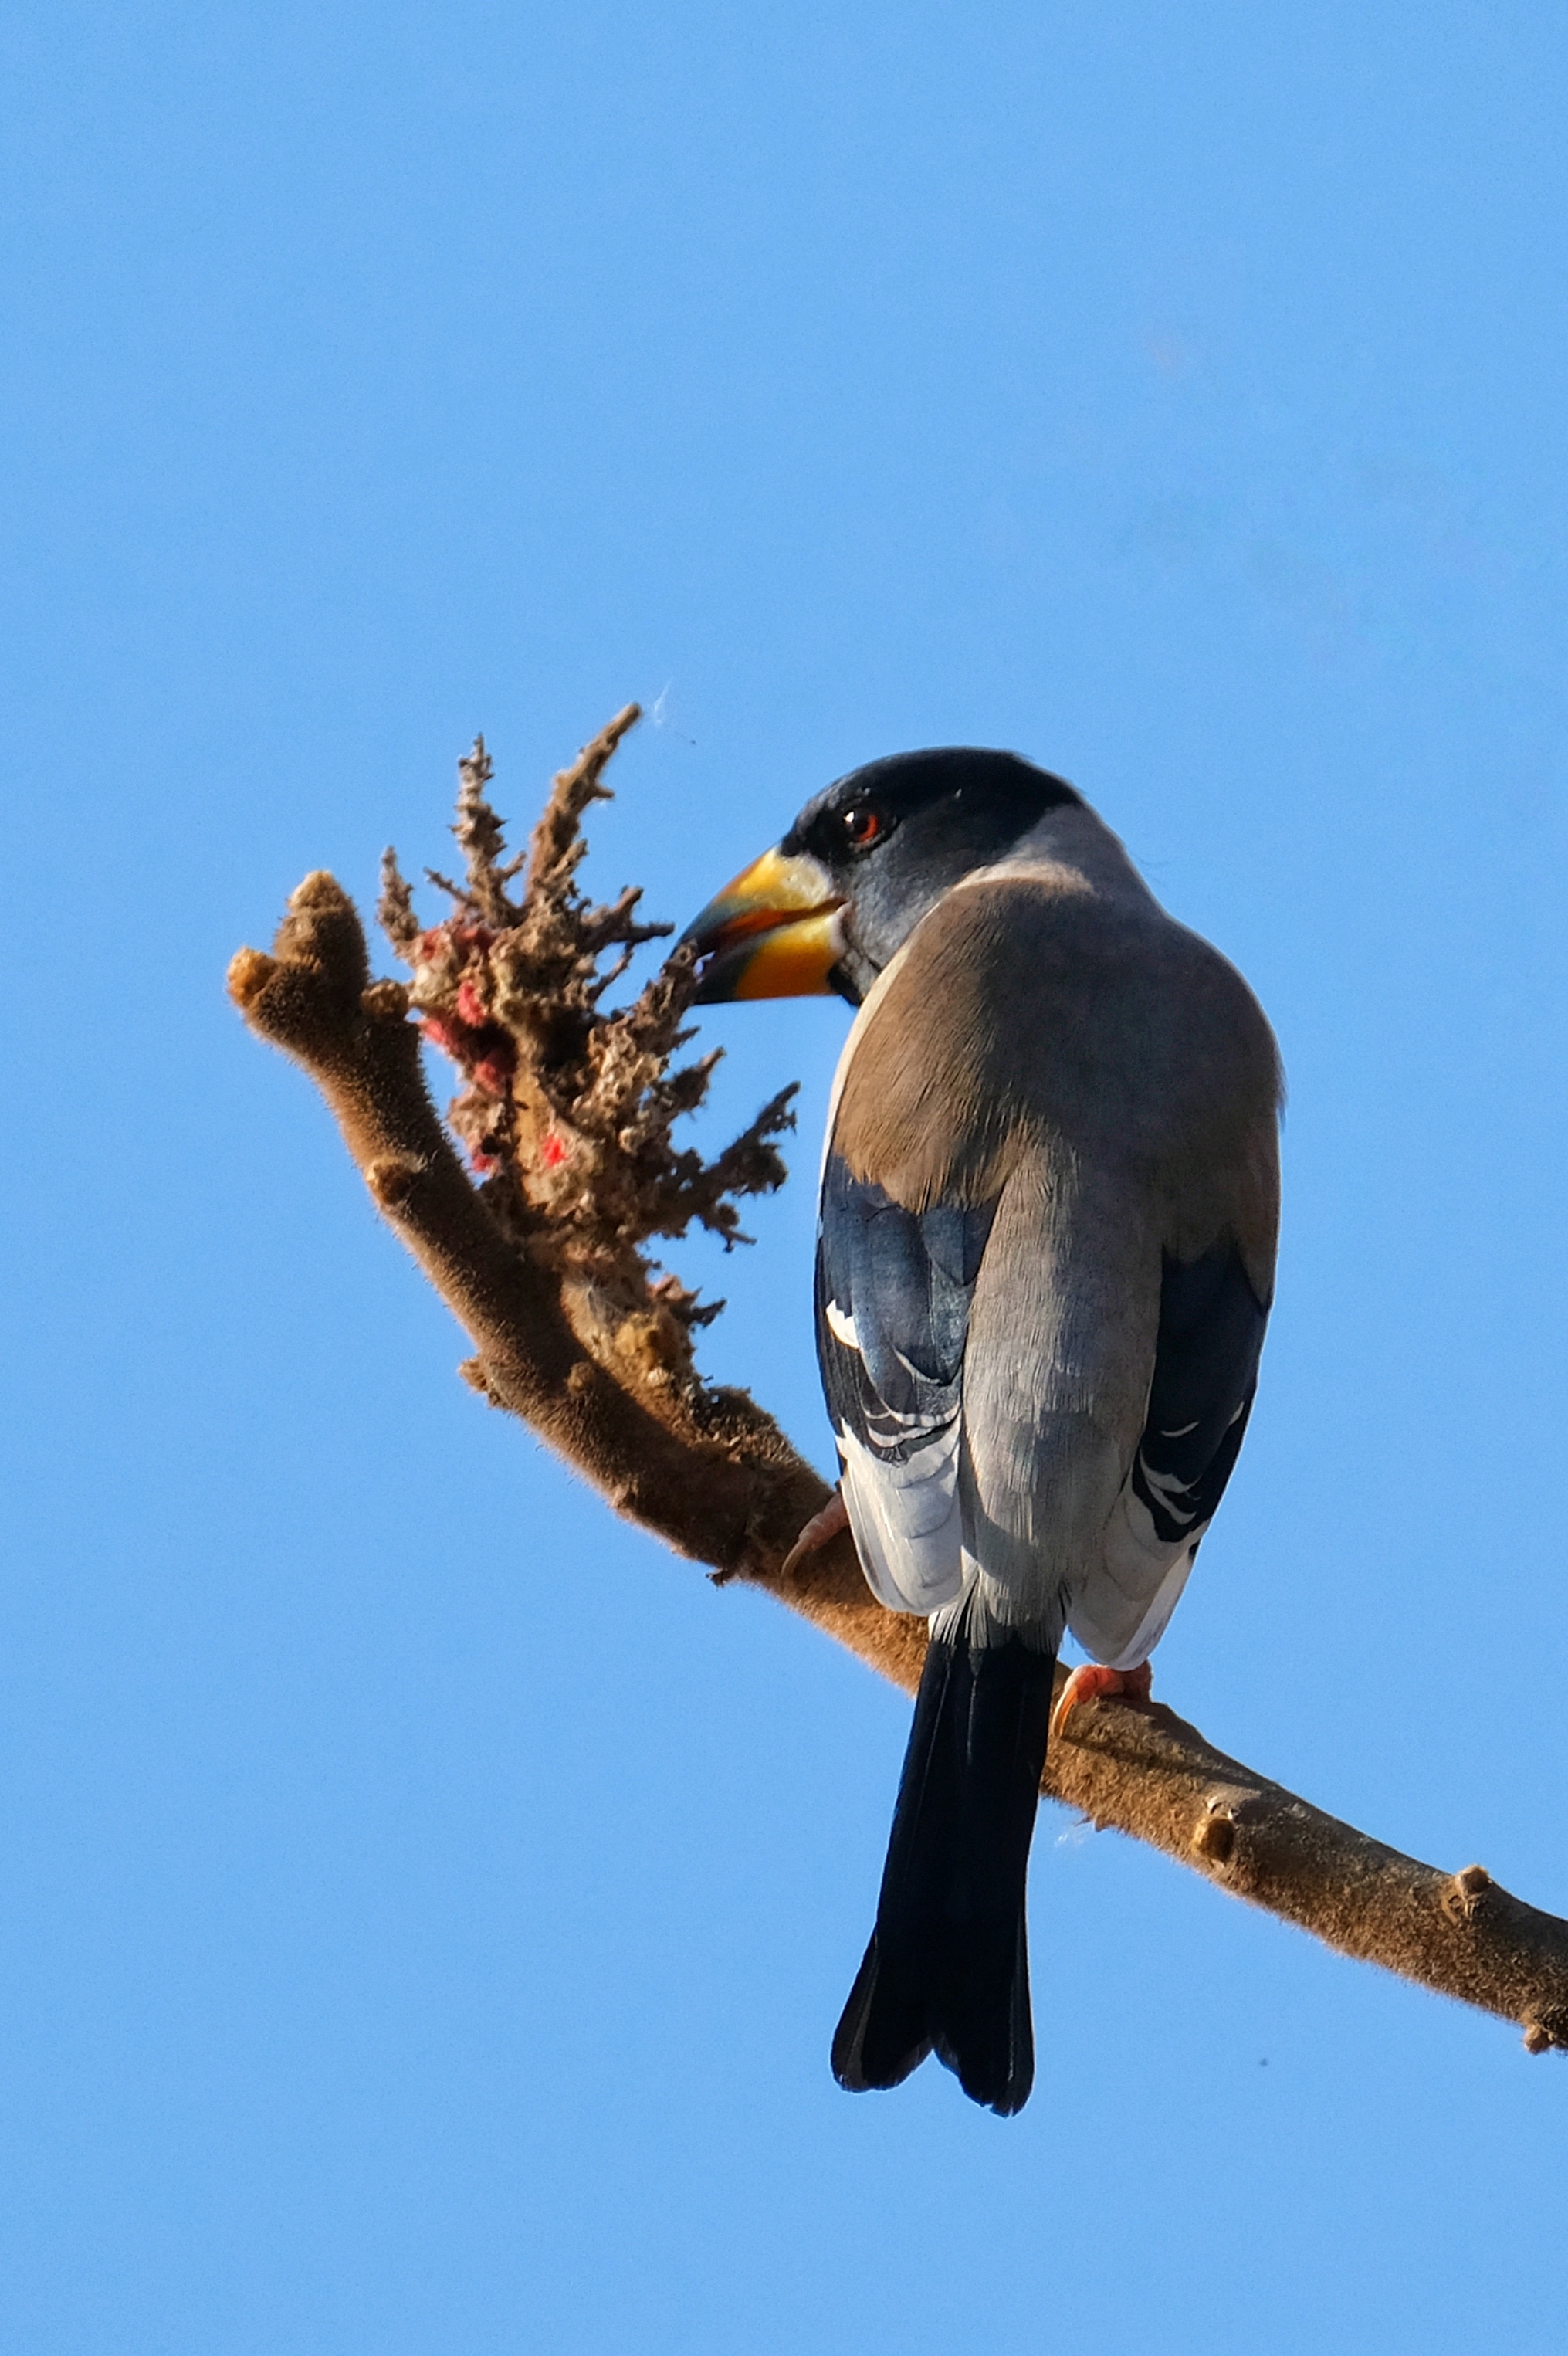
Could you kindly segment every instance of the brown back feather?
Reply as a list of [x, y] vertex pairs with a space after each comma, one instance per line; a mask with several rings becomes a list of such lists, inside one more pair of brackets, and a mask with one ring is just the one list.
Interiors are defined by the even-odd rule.
[[1278, 1214], [1277, 1119], [1282, 1080], [1274, 1034], [1244, 980], [1215, 949], [1148, 902], [1099, 894], [1071, 879], [1010, 876], [953, 890], [918, 927], [871, 1009], [841, 1087], [832, 1141], [858, 1177], [875, 1179], [905, 1207], [989, 1201], [1031, 1148], [1054, 1165], [1061, 1155], [1151, 1194], [1163, 1249], [1187, 1261], [1232, 1233], [1261, 1301], [1270, 1301]]

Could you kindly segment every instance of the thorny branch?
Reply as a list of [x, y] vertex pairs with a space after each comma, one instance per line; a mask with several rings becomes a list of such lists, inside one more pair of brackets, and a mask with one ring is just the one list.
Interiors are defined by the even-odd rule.
[[[464, 878], [432, 877], [451, 912], [427, 928], [392, 853], [386, 855], [379, 920], [410, 980], [373, 980], [357, 912], [332, 876], [314, 873], [293, 894], [270, 955], [242, 948], [229, 968], [229, 991], [254, 1033], [294, 1055], [322, 1089], [374, 1199], [469, 1333], [476, 1354], [462, 1371], [494, 1403], [518, 1414], [622, 1512], [685, 1554], [766, 1589], [907, 1690], [917, 1685], [925, 1635], [918, 1620], [887, 1612], [869, 1595], [847, 1536], [795, 1565], [785, 1560], [798, 1531], [827, 1502], [827, 1488], [748, 1393], [707, 1385], [695, 1365], [694, 1333], [717, 1312], [652, 1260], [645, 1247], [702, 1226], [730, 1244], [741, 1240], [738, 1200], [784, 1183], [775, 1139], [792, 1124], [787, 1088], [712, 1162], [672, 1141], [674, 1123], [704, 1102], [714, 1056], [679, 1064], [694, 976], [677, 951], [625, 1008], [603, 1006], [635, 948], [671, 929], [642, 920], [635, 889], [596, 907], [578, 889], [583, 823], [615, 748], [639, 713], [624, 709], [557, 779], [525, 859], [507, 858], [483, 741], [461, 765], [456, 836]], [[1227, 1758], [1168, 1710], [1091, 1701], [1051, 1751], [1042, 1788], [1093, 1822], [1141, 1839], [1338, 1948], [1520, 2024], [1531, 2051], [1568, 2048], [1568, 1923], [1514, 1900], [1477, 1866], [1449, 1877], [1382, 1846]], [[443, 1128], [424, 1084], [421, 1036], [455, 1062], [462, 1083]]]

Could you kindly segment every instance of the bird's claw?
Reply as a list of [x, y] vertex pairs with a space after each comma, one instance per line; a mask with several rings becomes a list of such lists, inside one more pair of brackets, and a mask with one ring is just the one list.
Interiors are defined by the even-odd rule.
[[841, 1490], [836, 1488], [826, 1506], [809, 1520], [799, 1534], [781, 1567], [781, 1577], [788, 1577], [810, 1556], [821, 1550], [848, 1526], [848, 1516]]
[[1088, 1698], [1120, 1697], [1136, 1707], [1148, 1702], [1152, 1688], [1152, 1665], [1147, 1661], [1132, 1669], [1119, 1670], [1099, 1664], [1085, 1664], [1071, 1671], [1052, 1710], [1049, 1733], [1052, 1740], [1061, 1739], [1072, 1708]]

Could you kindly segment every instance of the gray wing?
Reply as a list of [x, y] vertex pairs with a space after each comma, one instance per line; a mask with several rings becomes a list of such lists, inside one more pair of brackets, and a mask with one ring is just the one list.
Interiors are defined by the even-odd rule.
[[[819, 1364], [843, 1467], [843, 1490], [862, 1564], [877, 1596], [891, 1609], [929, 1613], [957, 1598], [964, 1580], [959, 1468], [965, 1440], [965, 1362], [975, 1289], [998, 1207], [936, 1204], [919, 1215], [898, 1205], [878, 1183], [855, 1179], [842, 1157], [830, 1152], [825, 1168], [817, 1252], [816, 1313]], [[1252, 1405], [1267, 1314], [1229, 1239], [1194, 1261], [1163, 1260], [1153, 1365], [1141, 1430], [1130, 1462], [1108, 1465], [1100, 1521], [1053, 1533], [1073, 1559], [1047, 1563], [1057, 1547], [1034, 1541], [1045, 1584], [1061, 1575], [1074, 1633], [1094, 1656], [1129, 1666], [1145, 1657], [1164, 1630], [1235, 1463]], [[1057, 1448], [1098, 1450], [1080, 1418], [1055, 1419], [1035, 1399], [1028, 1439], [1009, 1479], [1024, 1473], [1030, 1490], [1051, 1491]], [[1005, 1469], [1017, 1452], [989, 1398], [980, 1411], [989, 1443], [982, 1452]], [[1029, 1303], [1012, 1300], [1008, 1316], [1027, 1324]], [[1090, 1512], [1095, 1480], [1074, 1484]]]
[[1155, 1362], [1143, 1431], [1106, 1535], [1103, 1561], [1074, 1604], [1069, 1622], [1074, 1633], [1094, 1656], [1126, 1668], [1147, 1658], [1169, 1619], [1234, 1466], [1251, 1411], [1268, 1312], [1252, 1286], [1235, 1244], [1228, 1238], [1193, 1262], [1164, 1261]]
[[880, 1184], [855, 1179], [843, 1157], [829, 1151], [823, 1175], [816, 1267], [816, 1331], [824, 1387], [843, 1466], [843, 1492], [863, 1567], [878, 1598], [893, 1610], [928, 1613], [957, 1597], [962, 1584], [962, 1539], [957, 1492], [962, 1427], [963, 1372], [972, 1296], [997, 1207], [936, 1204], [918, 1215], [895, 1203]]

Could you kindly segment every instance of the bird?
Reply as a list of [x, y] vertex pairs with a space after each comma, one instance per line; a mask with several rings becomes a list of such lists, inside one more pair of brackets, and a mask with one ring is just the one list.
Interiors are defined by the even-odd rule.
[[[1035, 2072], [1026, 1924], [1027, 1867], [1047, 1748], [1087, 1695], [1147, 1698], [1150, 1663], [1232, 1471], [1253, 1405], [1275, 1275], [1283, 1076], [1275, 1036], [1255, 996], [1228, 959], [1161, 907], [1117, 837], [1071, 784], [1014, 752], [949, 746], [896, 754], [859, 766], [808, 800], [784, 838], [709, 903], [685, 932], [702, 1004], [835, 991], [857, 1010], [833, 1080], [822, 1165], [815, 1284], [817, 1356], [841, 1469], [837, 1496], [801, 1537], [800, 1553], [848, 1523], [869, 1588], [887, 1608], [927, 1619], [928, 1641], [870, 1939], [831, 2046], [834, 2076], [853, 2092], [897, 2085], [933, 2051], [976, 2103], [1008, 2116], [1027, 2103]], [[1087, 1655], [1053, 1705], [1054, 1664], [1068, 1633]]]

